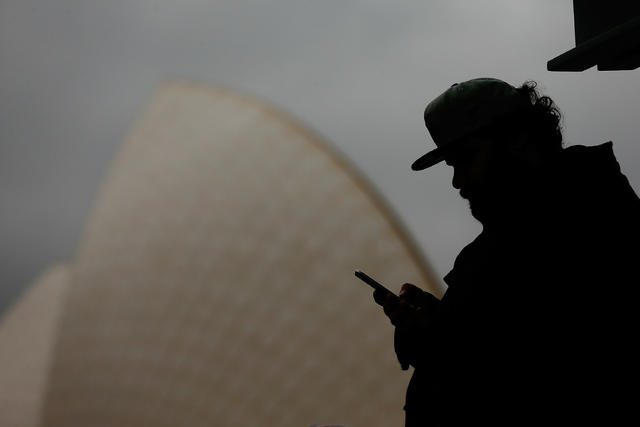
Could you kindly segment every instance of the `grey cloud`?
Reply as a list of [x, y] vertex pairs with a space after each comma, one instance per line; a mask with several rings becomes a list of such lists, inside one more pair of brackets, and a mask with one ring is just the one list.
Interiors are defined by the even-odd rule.
[[450, 184], [450, 173], [444, 165], [418, 175], [409, 170], [410, 161], [427, 150], [430, 143], [422, 124], [422, 111], [426, 102], [454, 82], [480, 75], [494, 75], [517, 85], [530, 77], [539, 81], [566, 113], [566, 135], [569, 142], [593, 145], [612, 138], [621, 164], [637, 191], [640, 186], [637, 110], [639, 90], [637, 72], [564, 74], [546, 72], [546, 61], [573, 46], [571, 3], [548, 0], [473, 2], [458, 0], [422, 1], [298, 1], [112, 0], [108, 2], [5, 0], [0, 5], [0, 180], [2, 247], [0, 310], [51, 261], [71, 257], [100, 181], [118, 145], [154, 87], [165, 78], [179, 76], [225, 85], [268, 100], [290, 112], [327, 137], [365, 173], [407, 224], [439, 274], [447, 272], [457, 253], [479, 230]]

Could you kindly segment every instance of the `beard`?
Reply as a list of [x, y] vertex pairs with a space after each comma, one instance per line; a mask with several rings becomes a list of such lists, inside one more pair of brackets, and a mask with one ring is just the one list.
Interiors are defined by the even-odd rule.
[[494, 214], [496, 206], [488, 201], [489, 197], [483, 194], [475, 194], [472, 196], [466, 195], [461, 197], [466, 199], [469, 205], [470, 211], [473, 217], [482, 224], [485, 225], [490, 222]]
[[495, 174], [491, 174], [482, 186], [462, 190], [459, 195], [468, 201], [472, 216], [484, 226], [488, 224], [505, 224], [522, 216], [532, 184], [531, 177], [523, 173], [523, 169], [509, 168], [497, 170]]

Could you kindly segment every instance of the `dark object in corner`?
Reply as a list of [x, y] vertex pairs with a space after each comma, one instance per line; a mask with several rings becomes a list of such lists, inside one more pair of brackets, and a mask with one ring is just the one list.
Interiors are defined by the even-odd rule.
[[602, 71], [613, 70], [631, 70], [640, 67], [640, 2], [621, 0], [607, 1], [573, 0], [576, 47], [554, 58], [547, 62], [547, 71], [583, 71], [596, 65], [598, 70]]

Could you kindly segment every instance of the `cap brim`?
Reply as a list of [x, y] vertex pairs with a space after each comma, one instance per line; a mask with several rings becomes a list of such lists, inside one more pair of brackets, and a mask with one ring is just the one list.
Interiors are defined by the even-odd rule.
[[451, 154], [467, 146], [465, 138], [459, 138], [438, 147], [417, 159], [411, 166], [412, 170], [417, 171], [423, 170], [443, 161]]
[[418, 171], [423, 170], [432, 166], [444, 160], [445, 156], [444, 150], [441, 148], [437, 148], [415, 160], [411, 166], [411, 170]]

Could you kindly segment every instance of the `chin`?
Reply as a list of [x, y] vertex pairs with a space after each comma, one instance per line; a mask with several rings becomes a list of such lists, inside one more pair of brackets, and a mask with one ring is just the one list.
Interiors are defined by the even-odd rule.
[[471, 207], [471, 213], [474, 218], [479, 221], [479, 222], [484, 224], [485, 220], [485, 215], [480, 211], [477, 210], [479, 209], [473, 209], [475, 208]]
[[487, 212], [486, 205], [476, 200], [469, 200], [469, 205], [472, 216], [477, 220], [483, 224], [486, 220], [487, 216]]

